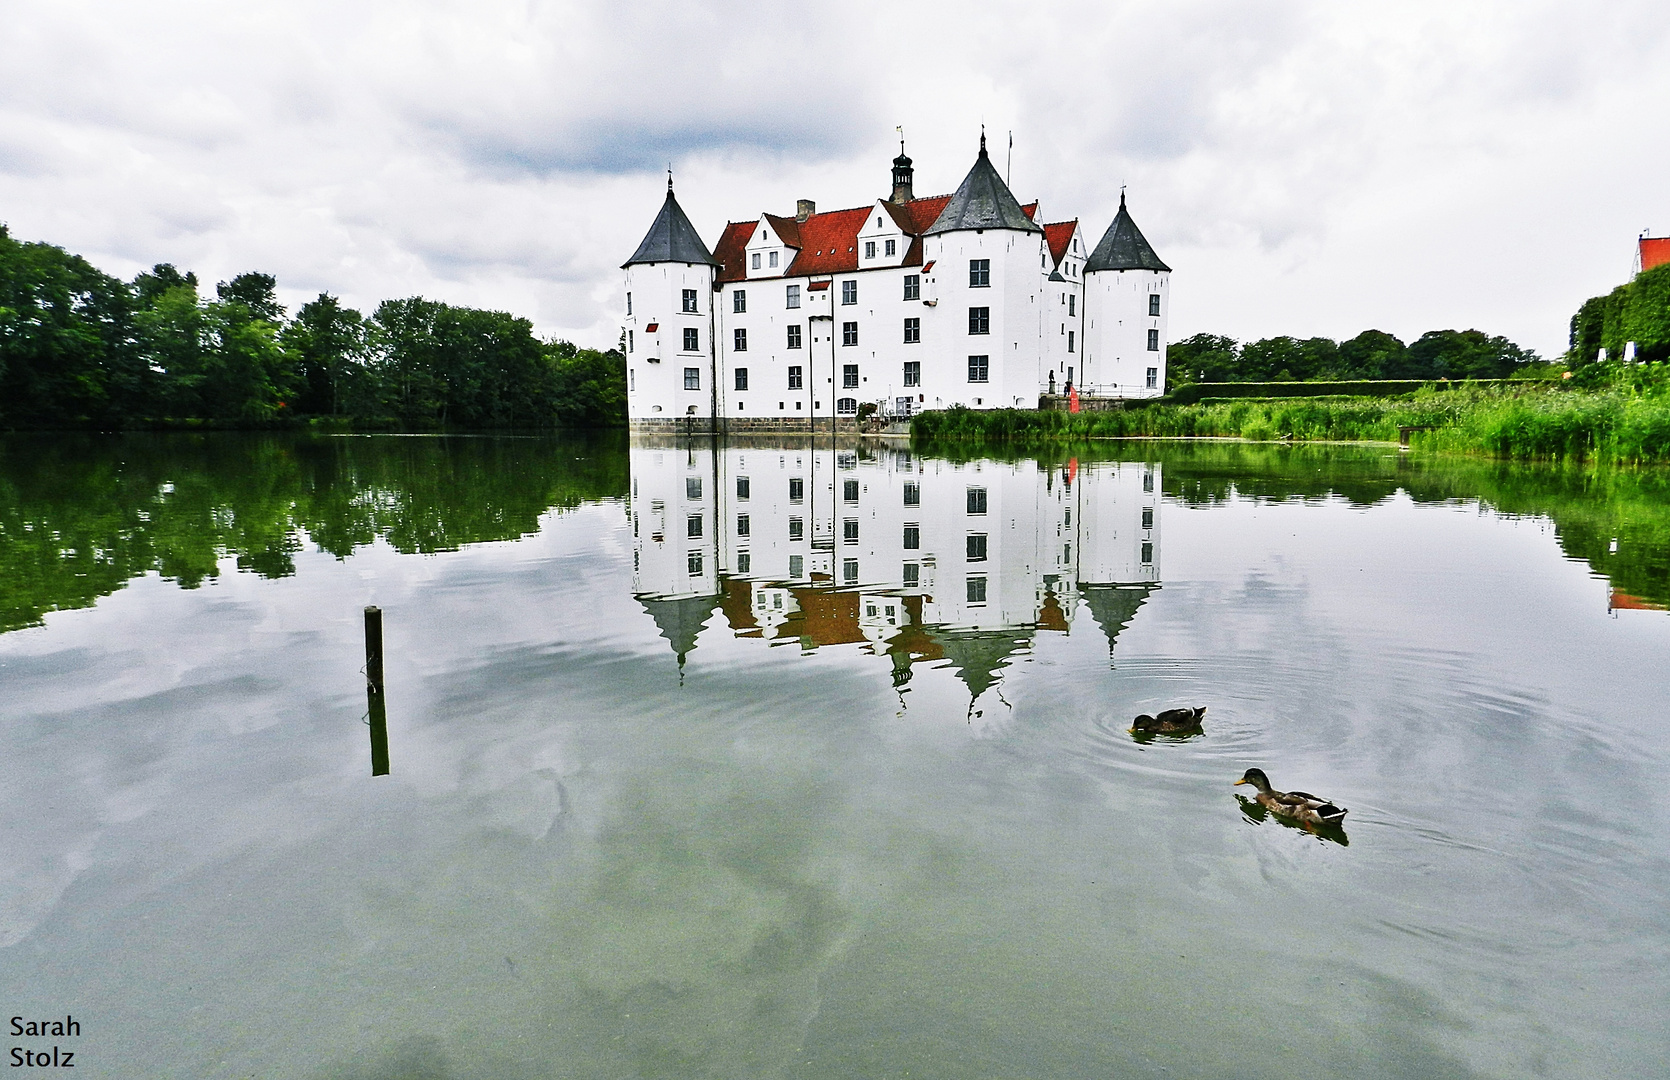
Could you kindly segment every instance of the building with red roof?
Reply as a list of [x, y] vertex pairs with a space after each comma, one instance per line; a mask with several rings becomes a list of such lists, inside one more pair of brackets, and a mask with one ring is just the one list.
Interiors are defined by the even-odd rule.
[[1638, 242], [1638, 272], [1644, 272], [1662, 265], [1670, 264], [1670, 237], [1657, 238], [1642, 236]]
[[853, 422], [867, 403], [882, 417], [903, 418], [928, 408], [1036, 408], [1039, 397], [1077, 387], [1082, 394], [1127, 398], [1162, 394], [1170, 271], [1135, 226], [1124, 204], [1095, 251], [1090, 250], [1076, 220], [1040, 224], [1037, 201], [1021, 205], [989, 159], [983, 135], [976, 161], [955, 193], [915, 197], [913, 162], [903, 151], [893, 161], [892, 194], [865, 205], [819, 213], [811, 200], [799, 200], [793, 216], [762, 213], [756, 219], [727, 223], [710, 253], [669, 190], [661, 212], [625, 269], [629, 418], [639, 429], [812, 430]]

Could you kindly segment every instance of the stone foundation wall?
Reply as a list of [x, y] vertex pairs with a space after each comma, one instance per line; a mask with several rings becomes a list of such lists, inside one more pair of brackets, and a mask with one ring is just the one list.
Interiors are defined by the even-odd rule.
[[[1123, 410], [1127, 401], [1132, 399], [1095, 397], [1081, 394], [1079, 400], [1079, 412], [1097, 412]], [[1039, 411], [1053, 411], [1066, 412], [1070, 411], [1070, 398], [1065, 395], [1041, 395], [1038, 404]]]

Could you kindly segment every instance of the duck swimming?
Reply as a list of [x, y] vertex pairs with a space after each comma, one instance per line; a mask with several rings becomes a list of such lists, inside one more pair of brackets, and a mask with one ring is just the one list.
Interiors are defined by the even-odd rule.
[[1340, 825], [1348, 811], [1325, 799], [1301, 791], [1285, 792], [1274, 790], [1263, 770], [1250, 767], [1234, 785], [1251, 784], [1258, 790], [1254, 800], [1276, 814], [1308, 824]]
[[1174, 708], [1165, 710], [1154, 716], [1143, 714], [1136, 717], [1128, 732], [1138, 734], [1171, 733], [1189, 731], [1198, 727], [1206, 711], [1205, 706], [1195, 708]]

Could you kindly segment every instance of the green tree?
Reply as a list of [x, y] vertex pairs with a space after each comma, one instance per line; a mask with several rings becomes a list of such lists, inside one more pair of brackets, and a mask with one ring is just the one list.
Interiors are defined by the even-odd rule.
[[1448, 330], [1429, 331], [1408, 346], [1401, 360], [1401, 369], [1388, 377], [1430, 379], [1445, 378], [1462, 379], [1507, 378], [1521, 366], [1541, 360], [1535, 353], [1521, 348], [1504, 337], [1487, 335], [1476, 328], [1464, 331]]
[[[374, 378], [366, 365], [369, 355], [368, 325], [360, 312], [342, 306], [337, 298], [322, 292], [317, 299], [302, 306], [280, 333], [280, 342], [295, 360], [299, 378], [296, 406], [298, 413], [339, 416], [354, 406], [368, 405], [375, 396], [363, 383]], [[371, 416], [379, 412], [373, 404]]]
[[605, 351], [579, 349], [569, 342], [555, 341], [545, 347], [555, 366], [556, 385], [555, 392], [557, 422], [564, 427], [612, 427], [625, 425], [627, 384], [625, 356], [618, 348]]
[[[80, 257], [44, 243], [19, 243], [0, 225], [0, 424], [11, 427], [111, 421], [120, 404], [111, 401], [113, 373], [130, 382], [138, 378], [132, 351], [132, 297], [125, 284], [97, 270]], [[130, 393], [143, 394], [144, 385], [126, 387]]]
[[1225, 382], [1234, 378], [1238, 366], [1239, 346], [1233, 338], [1201, 333], [1168, 345], [1166, 351], [1167, 382], [1172, 387], [1199, 382]]
[[1324, 338], [1296, 339], [1285, 335], [1245, 344], [1241, 350], [1240, 379], [1251, 381], [1288, 381], [1322, 377], [1333, 377], [1339, 367], [1338, 346], [1332, 339]]
[[1367, 330], [1339, 345], [1339, 366], [1338, 377], [1344, 379], [1379, 379], [1388, 378], [1387, 372], [1398, 369], [1401, 365], [1406, 346], [1398, 337], [1379, 330]]

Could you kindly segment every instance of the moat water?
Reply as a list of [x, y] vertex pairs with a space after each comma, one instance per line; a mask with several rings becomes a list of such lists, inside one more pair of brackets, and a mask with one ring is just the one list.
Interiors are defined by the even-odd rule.
[[[947, 457], [897, 444], [367, 437], [275, 437], [11, 438], [0, 444], [0, 1002], [7, 1017], [76, 1019], [79, 1036], [5, 1041], [5, 1048], [74, 1050], [83, 1077], [521, 1078], [546, 1077], [1600, 1077], [1657, 1075], [1670, 1055], [1670, 664], [1670, 478], [1661, 472], [1531, 466], [1404, 455], [1391, 448], [1130, 443], [1010, 460]], [[1264, 815], [1231, 784], [1249, 766], [1350, 809], [1343, 829], [1312, 832]], [[360, 612], [375, 603], [386, 617], [389, 776], [372, 776]], [[1132, 717], [1182, 703], [1209, 709], [1199, 733], [1138, 739]]]

